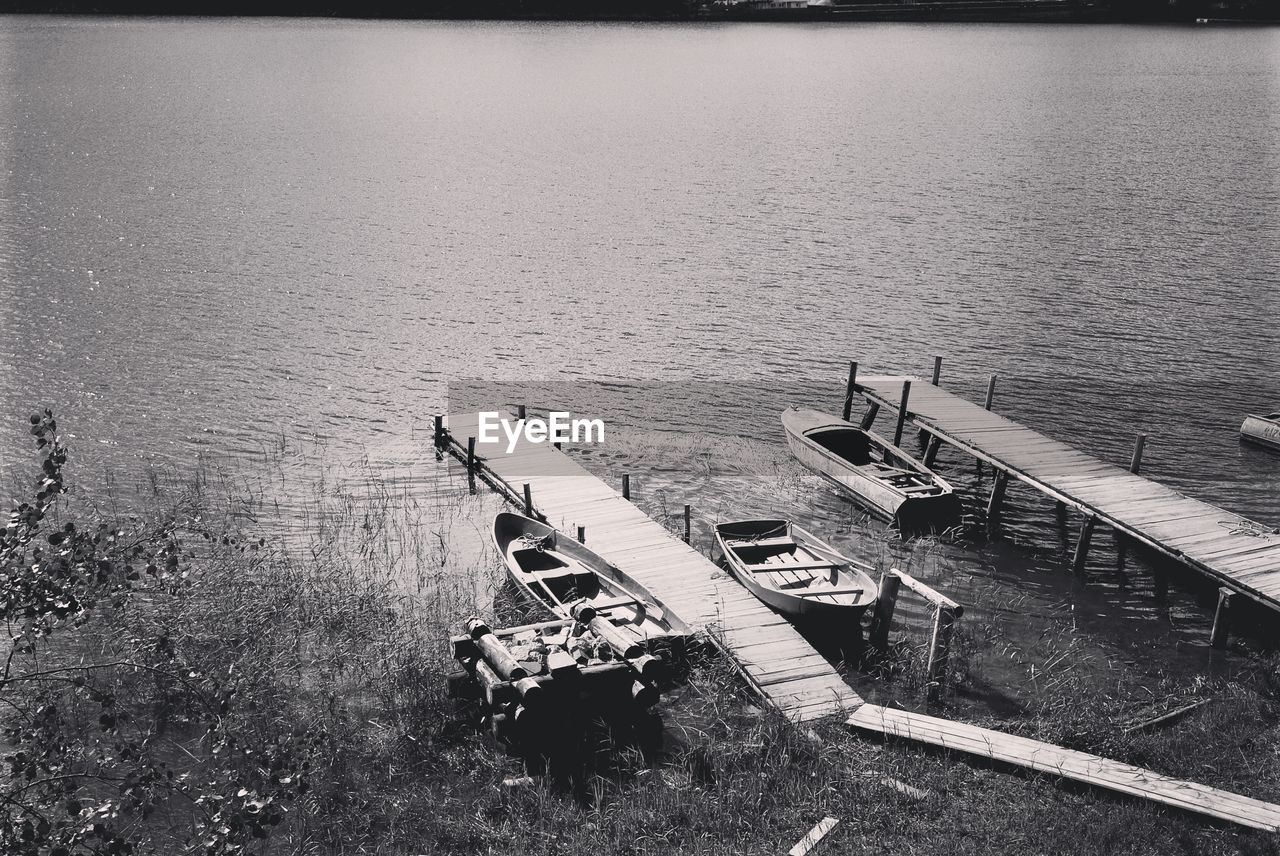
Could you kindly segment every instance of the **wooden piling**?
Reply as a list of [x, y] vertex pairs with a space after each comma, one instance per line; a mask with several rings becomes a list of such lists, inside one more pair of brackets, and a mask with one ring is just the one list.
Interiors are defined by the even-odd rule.
[[1220, 587], [1218, 601], [1211, 633], [1210, 643], [1213, 648], [1220, 649], [1225, 648], [1229, 639], [1231, 605], [1235, 593], [1227, 587]]
[[930, 440], [923, 461], [926, 467], [932, 467], [942, 444], [941, 438], [934, 436]]
[[901, 579], [891, 570], [881, 575], [878, 594], [869, 631], [869, 645], [882, 652], [887, 648], [888, 639]]
[[622, 479], [622, 494], [623, 498], [629, 500], [630, 498], [630, 474], [623, 474]]
[[466, 467], [468, 476], [469, 488], [474, 494], [476, 486], [476, 458], [475, 453], [476, 437], [468, 437], [467, 446], [467, 454]]
[[900, 447], [904, 427], [906, 419], [911, 386], [911, 380], [905, 380], [903, 383], [901, 396], [898, 408], [898, 412], [893, 444]]
[[443, 414], [436, 414], [434, 418], [434, 423], [433, 444], [436, 449], [440, 448], [443, 443], [444, 436], [443, 419]]
[[577, 542], [585, 544], [585, 526], [579, 525], [577, 527]]
[[1145, 444], [1148, 435], [1144, 432], [1141, 432], [1136, 435], [1134, 449], [1129, 470], [1131, 473], [1138, 474], [1140, 469]]
[[930, 645], [926, 672], [927, 678], [927, 701], [931, 703], [937, 702], [946, 686], [950, 644], [956, 615], [954, 610], [940, 603], [935, 610], [933, 632]]
[[1087, 558], [1096, 518], [1091, 514], [1085, 516], [1077, 542], [1072, 564], [1072, 569], [1075, 574], [1080, 575], [1084, 573]]
[[684, 504], [684, 533], [683, 540], [687, 543], [691, 543], [691, 506], [688, 504]]
[[527, 415], [527, 410], [525, 404], [519, 404], [517, 407], [517, 411], [518, 419], [525, 420]]
[[856, 379], [858, 366], [858, 362], [850, 362], [850, 366], [844, 403], [842, 419], [849, 422], [853, 402], [856, 391]]
[[942, 356], [938, 355], [935, 355], [931, 384], [937, 387], [940, 383], [940, 376], [942, 364]]
[[523, 486], [524, 512], [526, 517], [533, 517], [533, 505], [531, 495], [531, 488], [530, 483], [525, 482]]
[[880, 409], [879, 404], [871, 403], [867, 411], [864, 415], [860, 423], [861, 430], [869, 430], [874, 422]]
[[986, 519], [988, 533], [993, 534], [999, 530], [1002, 506], [1008, 482], [1008, 473], [1003, 470], [997, 470], [987, 508]]
[[990, 376], [984, 407], [988, 411], [992, 410], [993, 401], [996, 387], [997, 375], [994, 374]]

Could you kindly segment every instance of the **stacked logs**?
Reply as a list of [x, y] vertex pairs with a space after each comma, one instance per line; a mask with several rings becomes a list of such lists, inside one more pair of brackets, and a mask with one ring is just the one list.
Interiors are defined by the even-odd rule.
[[571, 606], [572, 619], [497, 630], [476, 617], [466, 623], [467, 634], [451, 638], [452, 653], [463, 669], [449, 679], [449, 693], [456, 698], [478, 700], [495, 736], [525, 758], [530, 774], [537, 774], [548, 757], [573, 752], [588, 724], [598, 719], [636, 721], [655, 718], [651, 710], [660, 698], [659, 686], [668, 678], [666, 661], [658, 654], [648, 652], [644, 643], [624, 627], [616, 626], [585, 602]]

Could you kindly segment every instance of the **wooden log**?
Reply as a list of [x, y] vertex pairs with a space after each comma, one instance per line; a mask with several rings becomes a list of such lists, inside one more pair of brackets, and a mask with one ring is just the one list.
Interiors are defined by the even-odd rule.
[[472, 619], [468, 624], [468, 631], [483, 657], [504, 680], [518, 680], [529, 676], [527, 670], [520, 666], [500, 640], [494, 635], [488, 625], [479, 619]]
[[691, 543], [691, 506], [688, 504], [684, 504], [684, 534], [683, 539], [686, 544]]
[[987, 507], [986, 516], [988, 534], [994, 534], [999, 528], [1002, 506], [1008, 482], [1008, 472], [999, 469], [996, 473], [992, 490]]
[[984, 408], [989, 411], [992, 409], [993, 401], [996, 387], [997, 375], [992, 374], [990, 377], [985, 401]]
[[1136, 435], [1134, 449], [1129, 470], [1135, 474], [1139, 473], [1146, 440], [1148, 435], [1144, 432], [1141, 432]]
[[943, 693], [947, 680], [947, 666], [949, 659], [951, 638], [956, 614], [954, 610], [944, 606], [938, 606], [935, 611], [934, 624], [930, 645], [926, 670], [927, 682], [927, 700], [931, 703], [937, 702]]
[[911, 385], [911, 380], [905, 380], [903, 384], [901, 396], [899, 404], [893, 444], [900, 447], [904, 427], [907, 415]]
[[523, 489], [524, 511], [526, 517], [533, 517], [533, 505], [531, 495], [531, 488], [530, 483], [523, 483]]
[[619, 656], [628, 659], [638, 658], [643, 654], [643, 650], [639, 643], [624, 636], [617, 628], [604, 618], [597, 616], [588, 621], [588, 625], [594, 633], [607, 643], [612, 650]]
[[476, 680], [480, 687], [487, 705], [494, 707], [516, 700], [518, 696], [518, 692], [510, 681], [504, 681], [494, 668], [483, 658], [476, 658], [472, 664]]
[[888, 638], [901, 579], [891, 571], [881, 575], [878, 596], [874, 609], [869, 632], [869, 642], [876, 650], [883, 651], [887, 648]]
[[622, 479], [622, 494], [623, 498], [629, 500], [630, 498], [630, 474], [623, 474]]
[[860, 423], [860, 427], [864, 430], [869, 430], [874, 422], [878, 414], [880, 408], [879, 404], [872, 402], [863, 417]]
[[1082, 524], [1081, 530], [1078, 537], [1072, 564], [1073, 573], [1080, 575], [1084, 573], [1087, 557], [1096, 520], [1093, 515], [1086, 515]]
[[1221, 649], [1226, 647], [1229, 638], [1231, 605], [1235, 593], [1227, 587], [1220, 587], [1217, 607], [1211, 632], [1210, 643], [1213, 648]]
[[513, 682], [514, 687], [521, 697], [525, 706], [535, 705], [540, 704], [544, 690], [541, 682], [531, 677], [527, 677]]
[[642, 709], [647, 709], [653, 707], [659, 699], [660, 695], [656, 688], [639, 680], [632, 682], [630, 689], [631, 697], [634, 703]]
[[667, 674], [666, 663], [660, 656], [649, 654], [644, 654], [628, 661], [632, 668], [647, 681], [660, 682], [665, 679]]
[[842, 420], [849, 421], [851, 414], [852, 406], [857, 387], [856, 381], [858, 365], [857, 362], [850, 362], [849, 372], [844, 402]]
[[941, 438], [935, 436], [930, 439], [923, 461], [926, 467], [932, 467], [942, 444]]
[[477, 681], [470, 672], [463, 670], [450, 673], [446, 679], [447, 697], [453, 699], [476, 699], [482, 697], [482, 692]]

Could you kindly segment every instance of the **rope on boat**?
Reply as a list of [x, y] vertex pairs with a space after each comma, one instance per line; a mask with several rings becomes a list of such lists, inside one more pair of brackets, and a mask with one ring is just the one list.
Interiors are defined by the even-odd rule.
[[534, 549], [540, 552], [545, 550], [549, 537], [548, 535], [540, 536], [534, 536], [523, 534], [516, 537], [516, 543], [521, 547], [525, 549]]
[[1227, 520], [1218, 522], [1219, 526], [1229, 529], [1231, 535], [1245, 535], [1267, 539], [1276, 532], [1260, 524], [1245, 520]]

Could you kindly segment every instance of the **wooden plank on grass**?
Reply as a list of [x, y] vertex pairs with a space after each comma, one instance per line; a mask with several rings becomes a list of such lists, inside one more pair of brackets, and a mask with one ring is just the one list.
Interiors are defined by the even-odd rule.
[[805, 856], [839, 823], [838, 819], [829, 816], [818, 822], [795, 846], [788, 851], [788, 856]]

